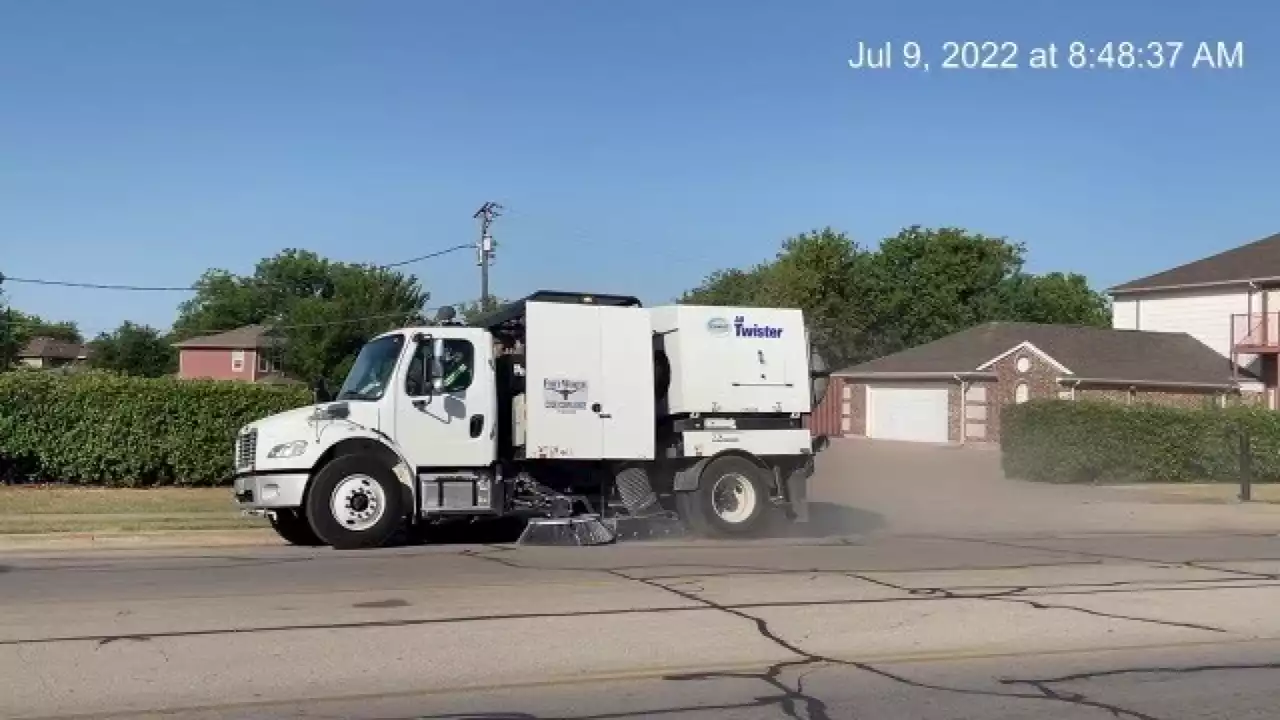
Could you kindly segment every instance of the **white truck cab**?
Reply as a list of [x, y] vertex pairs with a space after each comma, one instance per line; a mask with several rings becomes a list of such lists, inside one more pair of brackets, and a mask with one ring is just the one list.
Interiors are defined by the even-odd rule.
[[639, 515], [660, 509], [659, 495], [671, 494], [683, 519], [702, 532], [746, 533], [758, 528], [769, 508], [778, 504], [802, 521], [805, 515], [805, 484], [826, 438], [813, 439], [803, 423], [816, 401], [808, 342], [799, 310], [680, 307], [643, 308], [635, 298], [543, 291], [502, 309], [479, 327], [448, 325], [399, 329], [373, 338], [363, 347], [340, 390], [329, 401], [263, 418], [242, 428], [235, 443], [235, 498], [243, 509], [267, 514], [276, 530], [289, 542], [351, 548], [384, 545], [403, 528], [449, 515], [566, 514], [579, 510], [603, 511], [615, 491], [628, 513]]

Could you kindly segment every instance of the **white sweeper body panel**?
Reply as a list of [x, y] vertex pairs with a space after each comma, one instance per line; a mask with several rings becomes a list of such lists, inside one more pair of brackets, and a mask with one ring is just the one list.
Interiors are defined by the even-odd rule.
[[699, 413], [734, 414], [740, 413], [807, 414], [811, 412], [808, 341], [802, 311], [795, 309], [756, 308], [674, 305], [649, 308], [653, 330], [670, 364], [671, 380], [661, 412], [668, 415]]
[[655, 416], [650, 318], [644, 308], [555, 303], [529, 303], [526, 309], [526, 396], [524, 425], [526, 458], [570, 460], [653, 460], [655, 451]]

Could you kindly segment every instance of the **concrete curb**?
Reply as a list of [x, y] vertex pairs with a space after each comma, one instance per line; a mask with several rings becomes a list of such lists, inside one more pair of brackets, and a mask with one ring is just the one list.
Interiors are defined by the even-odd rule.
[[249, 528], [238, 530], [219, 530], [165, 531], [126, 533], [51, 533], [29, 534], [0, 534], [0, 551], [109, 549], [246, 546], [279, 545], [284, 544], [272, 529]]

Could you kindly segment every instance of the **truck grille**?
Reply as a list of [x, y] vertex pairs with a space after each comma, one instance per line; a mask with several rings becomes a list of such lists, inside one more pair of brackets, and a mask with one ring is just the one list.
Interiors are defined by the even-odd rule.
[[235, 450], [235, 462], [236, 470], [252, 469], [256, 458], [257, 436], [257, 429], [244, 432], [237, 438]]

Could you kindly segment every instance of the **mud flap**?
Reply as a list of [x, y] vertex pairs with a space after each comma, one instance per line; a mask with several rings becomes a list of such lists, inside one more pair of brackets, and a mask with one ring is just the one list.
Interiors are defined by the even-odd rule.
[[786, 482], [786, 491], [789, 502], [789, 514], [794, 522], [805, 523], [809, 522], [809, 508], [807, 494], [808, 482], [814, 471], [815, 467], [814, 459], [810, 457], [806, 462], [790, 474]]

